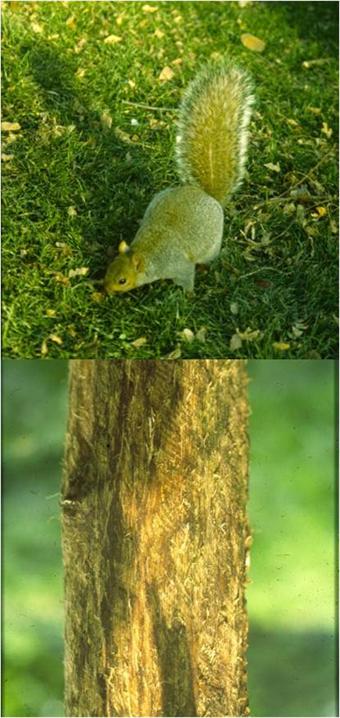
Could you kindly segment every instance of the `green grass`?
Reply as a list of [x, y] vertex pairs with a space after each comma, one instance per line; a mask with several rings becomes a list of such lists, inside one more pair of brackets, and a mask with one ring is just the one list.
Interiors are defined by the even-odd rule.
[[[337, 53], [337, 2], [272, 2], [251, 4], [187, 2], [148, 3], [156, 12], [146, 12], [144, 2], [23, 2], [3, 3], [3, 120], [21, 124], [7, 144], [8, 131], [3, 133], [3, 153], [14, 157], [3, 162], [3, 352], [6, 357], [176, 357], [331, 358], [337, 356]], [[156, 192], [177, 182], [173, 153], [176, 113], [182, 90], [205, 61], [226, 54], [249, 70], [255, 82], [257, 103], [252, 122], [247, 176], [226, 215], [223, 251], [208, 272], [198, 273], [194, 296], [190, 298], [169, 282], [154, 283], [126, 295], [103, 297], [100, 284], [110, 258], [122, 238], [130, 243], [148, 203]], [[250, 51], [241, 45], [240, 34], [250, 32], [267, 42], [263, 54]], [[251, 330], [237, 350], [229, 345], [234, 334]], [[161, 82], [158, 77], [165, 65], [174, 68], [173, 80]], [[122, 38], [116, 45], [105, 44], [104, 39], [111, 34]], [[70, 270], [89, 269], [86, 275], [69, 276]], [[104, 126], [103, 113], [111, 115], [112, 127]], [[192, 342], [183, 338], [184, 328], [194, 333]], [[279, 172], [264, 166], [269, 163], [278, 167]]]

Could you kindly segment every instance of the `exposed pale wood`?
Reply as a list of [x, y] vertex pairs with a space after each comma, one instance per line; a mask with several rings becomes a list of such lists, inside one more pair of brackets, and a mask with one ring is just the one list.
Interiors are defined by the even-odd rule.
[[71, 362], [69, 417], [62, 498], [63, 516], [63, 547], [65, 568], [66, 708], [68, 716], [239, 716], [247, 714], [246, 666], [247, 619], [245, 608], [245, 561], [248, 532], [246, 516], [248, 453], [246, 371], [241, 361], [76, 361]]

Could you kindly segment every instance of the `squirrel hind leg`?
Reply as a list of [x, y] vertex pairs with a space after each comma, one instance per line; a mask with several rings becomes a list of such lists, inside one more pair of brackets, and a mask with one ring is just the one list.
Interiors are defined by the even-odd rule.
[[185, 291], [191, 293], [194, 289], [195, 269], [195, 265], [193, 264], [186, 267], [185, 270], [178, 274], [173, 279], [176, 285], [180, 286]]

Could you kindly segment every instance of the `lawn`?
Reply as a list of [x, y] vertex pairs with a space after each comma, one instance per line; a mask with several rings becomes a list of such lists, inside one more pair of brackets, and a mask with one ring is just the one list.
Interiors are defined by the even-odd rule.
[[[3, 125], [3, 352], [6, 357], [219, 358], [332, 358], [337, 356], [337, 108], [338, 4], [334, 2], [227, 3], [211, 2], [3, 2], [3, 121], [14, 125]], [[256, 88], [256, 104], [251, 124], [251, 138], [246, 178], [227, 209], [222, 252], [207, 271], [197, 273], [194, 296], [187, 296], [169, 281], [154, 283], [127, 294], [104, 296], [101, 283], [107, 266], [121, 239], [130, 242], [153, 194], [177, 182], [173, 153], [177, 107], [183, 90], [203, 63], [227, 56], [250, 72]], [[263, 53], [250, 50], [240, 42], [243, 33], [251, 33], [265, 42]]]

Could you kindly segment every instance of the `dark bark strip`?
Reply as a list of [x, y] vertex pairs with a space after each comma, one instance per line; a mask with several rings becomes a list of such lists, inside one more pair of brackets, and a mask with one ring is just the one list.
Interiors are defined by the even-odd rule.
[[63, 519], [63, 549], [65, 569], [65, 644], [66, 710], [69, 716], [240, 716], [247, 714], [246, 665], [247, 620], [245, 608], [245, 553], [249, 542], [246, 515], [248, 459], [246, 373], [242, 361], [76, 361], [71, 362], [69, 416], [62, 497]]

